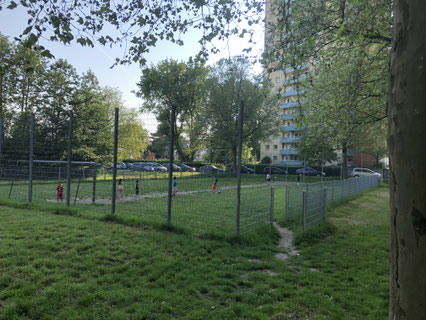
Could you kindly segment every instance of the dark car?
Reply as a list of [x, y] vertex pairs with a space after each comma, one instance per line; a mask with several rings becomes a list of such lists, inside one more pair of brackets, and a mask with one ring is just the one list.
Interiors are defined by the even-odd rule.
[[162, 165], [158, 163], [150, 162], [145, 163], [150, 166], [155, 170], [153, 171], [162, 172], [167, 172], [168, 170], [167, 168]]
[[[241, 173], [252, 174], [254, 173], [254, 170], [244, 165], [241, 165]], [[234, 167], [229, 168], [230, 172], [237, 172], [237, 168], [236, 167], [234, 171]]]
[[150, 166], [144, 163], [138, 162], [140, 163], [133, 163], [130, 169], [134, 171], [140, 171], [147, 172], [154, 171], [154, 169]]
[[[174, 164], [173, 165], [173, 172], [182, 172], [182, 170], [178, 165]], [[167, 170], [168, 172], [169, 170], [169, 163], [163, 163], [162, 166], [164, 166]]]
[[284, 174], [288, 173], [284, 170], [280, 168], [276, 167], [267, 167], [264, 169], [264, 173], [267, 174], [267, 173], [272, 174]]
[[195, 172], [196, 170], [197, 169], [184, 164], [179, 164], [178, 166], [181, 168], [182, 172]]
[[222, 172], [223, 172], [223, 170], [213, 165], [206, 165], [204, 166], [203, 166], [199, 168], [199, 172], [205, 173]]
[[296, 174], [298, 174], [308, 176], [316, 176], [320, 177], [321, 176], [325, 176], [325, 173], [314, 169], [309, 167], [304, 167], [306, 168], [301, 168], [297, 170], [296, 169]]

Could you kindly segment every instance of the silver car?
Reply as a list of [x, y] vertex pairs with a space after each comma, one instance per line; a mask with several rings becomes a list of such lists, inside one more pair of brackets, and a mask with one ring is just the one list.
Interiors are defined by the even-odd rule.
[[379, 178], [381, 177], [381, 174], [372, 170], [365, 168], [354, 168], [351, 174], [352, 177], [368, 176], [375, 175]]

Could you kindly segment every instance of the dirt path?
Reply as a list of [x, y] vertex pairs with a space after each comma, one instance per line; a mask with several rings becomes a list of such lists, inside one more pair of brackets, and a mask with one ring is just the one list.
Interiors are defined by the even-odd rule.
[[287, 253], [278, 253], [275, 255], [277, 259], [284, 260], [286, 260], [291, 256], [300, 254], [298, 252], [293, 245], [293, 232], [287, 228], [281, 227], [276, 223], [274, 222], [275, 229], [276, 228], [279, 232], [281, 237], [278, 245], [280, 249], [284, 249]]

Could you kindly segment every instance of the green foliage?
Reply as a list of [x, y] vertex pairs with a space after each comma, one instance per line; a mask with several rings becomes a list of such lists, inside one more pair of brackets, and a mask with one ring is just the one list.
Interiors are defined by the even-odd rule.
[[[308, 73], [306, 80], [295, 84], [298, 90], [304, 89], [302, 114], [306, 128], [303, 146], [304, 153], [317, 154], [318, 145], [328, 153], [333, 149], [346, 149], [354, 144], [356, 138], [374, 122], [379, 122], [386, 117], [387, 74], [391, 36], [392, 18], [391, 1], [364, 1], [352, 0], [346, 1], [296, 0], [276, 2], [273, 9], [277, 15], [276, 23], [268, 25], [268, 36], [266, 44], [265, 62], [270, 72], [277, 68], [286, 70], [287, 75], [296, 78], [301, 74]], [[347, 160], [344, 152], [343, 164], [346, 164]], [[310, 66], [307, 70], [307, 62]]]
[[251, 66], [247, 58], [241, 57], [234, 57], [227, 59], [222, 59], [214, 65], [209, 75], [208, 85], [208, 99], [206, 103], [206, 119], [208, 123], [209, 133], [209, 146], [214, 149], [224, 149], [230, 152], [233, 165], [236, 166], [237, 153], [237, 149], [239, 142], [239, 125], [240, 107], [242, 101], [244, 103], [243, 136], [243, 144], [251, 148], [256, 145], [262, 140], [276, 133], [278, 129], [278, 120], [276, 116], [279, 107], [270, 95], [269, 87], [261, 77], [253, 77], [251, 74]]
[[173, 60], [166, 60], [162, 61], [156, 66], [145, 68], [142, 72], [141, 80], [138, 84], [139, 87], [138, 96], [144, 98], [144, 103], [142, 107], [142, 111], [150, 111], [156, 113], [159, 127], [155, 136], [162, 137], [170, 137], [170, 131], [171, 109], [175, 108], [176, 121], [174, 129], [175, 140], [174, 143], [179, 156], [182, 161], [192, 161], [196, 153], [203, 145], [206, 126], [201, 109], [203, 101], [205, 98], [205, 80], [207, 76], [208, 69], [200, 62], [189, 59], [189, 62], [180, 62]]
[[[122, 2], [93, 0], [85, 1], [73, 1], [63, 4], [56, 1], [49, 1], [49, 5], [41, 1], [22, 1], [18, 3], [11, 1], [7, 8], [11, 10], [18, 6], [26, 9], [29, 16], [27, 28], [23, 31], [21, 38], [26, 39], [29, 46], [33, 45], [41, 37], [66, 44], [70, 44], [74, 40], [82, 46], [94, 46], [95, 42], [105, 46], [112, 46], [116, 45], [127, 49], [123, 57], [116, 57], [116, 64], [137, 62], [143, 66], [146, 62], [145, 54], [161, 40], [166, 40], [179, 45], [184, 45], [181, 35], [191, 30], [202, 29], [199, 41], [202, 47], [199, 57], [206, 57], [209, 52], [218, 52], [218, 48], [209, 44], [215, 39], [223, 40], [231, 35], [247, 36], [251, 43], [254, 31], [249, 27], [240, 29], [235, 26], [235, 22], [241, 22], [243, 18], [248, 21], [248, 26], [260, 23], [264, 17], [260, 14], [263, 10], [263, 4], [257, 0], [235, 1], [212, 0], [208, 1], [176, 1], [172, 0], [158, 1], [126, 1]], [[111, 28], [115, 30], [114, 34], [110, 33]], [[28, 34], [31, 29], [35, 29], [33, 33]], [[250, 47], [245, 49], [250, 52]]]
[[266, 157], [263, 157], [260, 163], [263, 164], [268, 164], [272, 163], [272, 161], [270, 157], [268, 156], [264, 156]]
[[67, 158], [68, 128], [70, 111], [74, 111], [73, 140], [73, 160], [111, 162], [113, 145], [113, 128], [114, 108], [120, 108], [120, 149], [119, 158], [130, 157], [138, 158], [146, 150], [148, 141], [147, 133], [142, 127], [135, 112], [124, 109], [120, 92], [115, 89], [101, 87], [95, 75], [90, 71], [80, 76], [72, 65], [62, 59], [49, 63], [38, 48], [30, 49], [21, 44], [10, 43], [7, 38], [0, 35], [0, 115], [3, 119], [4, 134], [2, 148], [3, 160], [9, 160], [6, 155], [12, 155], [14, 161], [28, 158], [28, 150], [31, 112], [35, 114], [35, 142], [34, 155], [37, 160], [63, 160]]

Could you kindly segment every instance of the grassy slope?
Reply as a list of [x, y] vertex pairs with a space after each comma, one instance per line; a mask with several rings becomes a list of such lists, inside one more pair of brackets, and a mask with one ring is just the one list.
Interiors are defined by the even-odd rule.
[[313, 239], [308, 235], [302, 238], [299, 255], [285, 262], [275, 259], [277, 234], [266, 227], [256, 234], [247, 235], [240, 241], [226, 241], [141, 227], [135, 228], [118, 224], [42, 212], [0, 207], [0, 319], [169, 319], [173, 318], [194, 319], [325, 319], [385, 319], [387, 314], [388, 294], [388, 201], [385, 188], [379, 188], [329, 212], [330, 219], [337, 228], [335, 233], [312, 244], [306, 244]]

